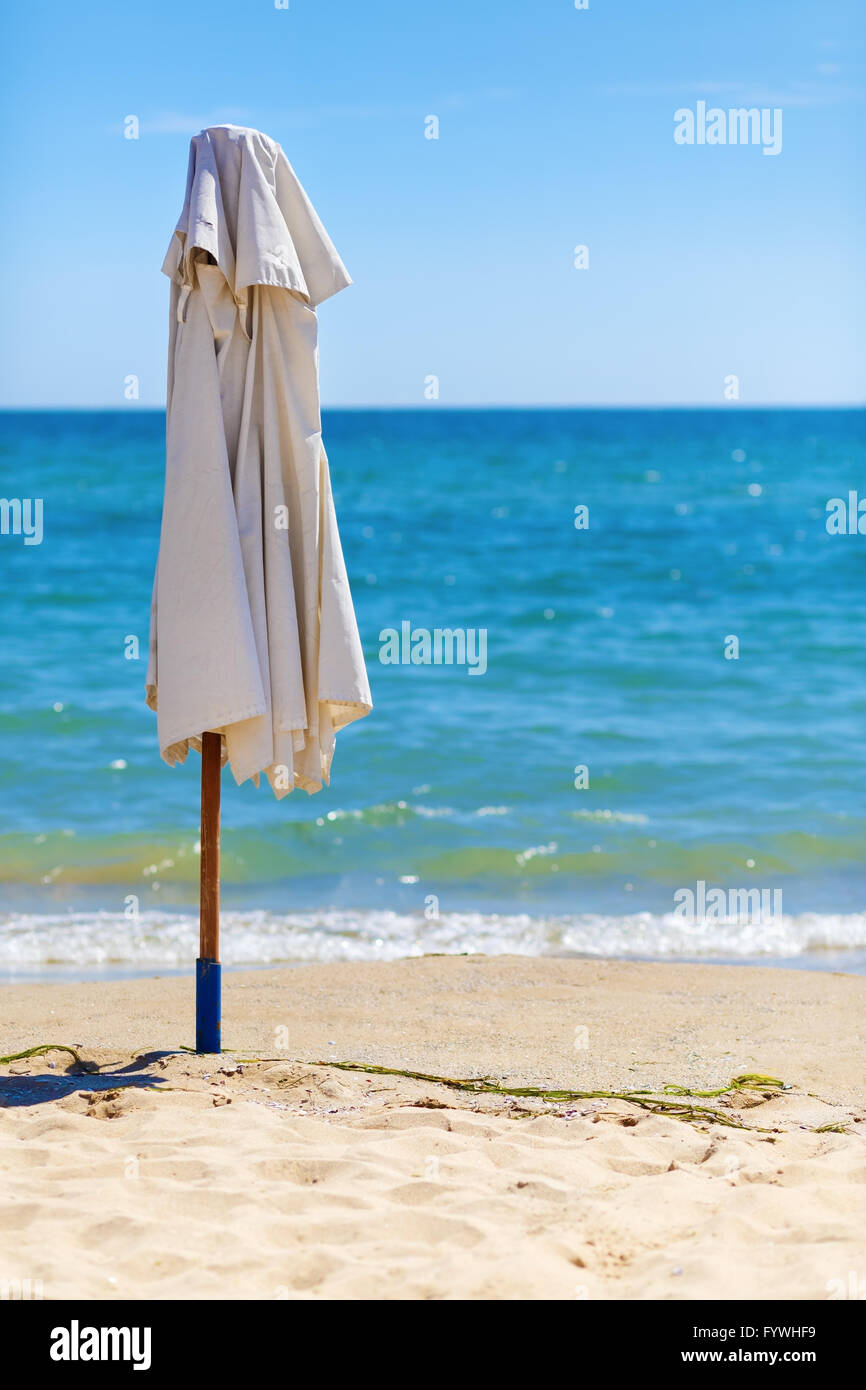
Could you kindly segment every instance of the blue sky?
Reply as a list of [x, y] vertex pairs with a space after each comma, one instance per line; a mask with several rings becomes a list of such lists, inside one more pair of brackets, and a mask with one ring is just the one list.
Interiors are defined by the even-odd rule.
[[[227, 121], [259, 127], [282, 143], [356, 282], [320, 310], [322, 394], [326, 405], [424, 405], [424, 378], [439, 376], [440, 404], [724, 404], [725, 378], [739, 378], [739, 405], [861, 403], [864, 392], [864, 124], [866, 120], [866, 22], [860, 0], [727, 0], [723, 6], [684, 0], [590, 0], [586, 11], [569, 0], [366, 0], [291, 0], [287, 11], [268, 0], [211, 0], [205, 5], [43, 1], [1, 8], [5, 57], [0, 108], [4, 117], [3, 288], [6, 311], [0, 404], [124, 406], [124, 378], [139, 377], [142, 405], [163, 403], [168, 283], [158, 271], [183, 199], [188, 138], [203, 126]], [[674, 110], [716, 105], [782, 108], [783, 144], [777, 157], [755, 146], [676, 145]], [[575, 270], [573, 248], [589, 246], [589, 269]], [[123, 139], [128, 114], [142, 123], [138, 141]], [[439, 140], [424, 139], [425, 116], [439, 117]]]

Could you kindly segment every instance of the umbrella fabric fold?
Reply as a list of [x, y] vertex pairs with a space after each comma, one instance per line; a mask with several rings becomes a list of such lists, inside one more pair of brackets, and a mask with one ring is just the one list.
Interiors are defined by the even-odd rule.
[[147, 702], [157, 713], [160, 751], [170, 765], [184, 760], [206, 730], [222, 734], [223, 753], [238, 783], [264, 772], [278, 798], [298, 786], [312, 793], [328, 782], [336, 731], [371, 711], [371, 698], [334, 509], [319, 412], [316, 305], [352, 282], [280, 147], [260, 132], [220, 125], [192, 139], [185, 204], [162, 268], [171, 280], [165, 491], [160, 547], [153, 593]]

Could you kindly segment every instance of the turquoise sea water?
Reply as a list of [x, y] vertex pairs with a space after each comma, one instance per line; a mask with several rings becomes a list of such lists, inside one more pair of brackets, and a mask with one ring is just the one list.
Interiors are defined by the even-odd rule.
[[[866, 687], [864, 683], [864, 535], [828, 535], [825, 504], [865, 485], [863, 411], [443, 411], [326, 411], [324, 426], [343, 541], [377, 708], [338, 738], [331, 787], [311, 799], [299, 791], [278, 805], [267, 789], [223, 781], [224, 950], [239, 965], [299, 958], [377, 958], [429, 951], [491, 950], [774, 960], [858, 970], [866, 957], [863, 862], [866, 854]], [[164, 415], [134, 411], [0, 414], [3, 497], [43, 498], [43, 543], [0, 535], [0, 975], [184, 968], [195, 955], [199, 758], [173, 771], [161, 762], [143, 693], [151, 587], [161, 509]], [[487, 668], [380, 663], [380, 632], [410, 627], [486, 630]], [[685, 921], [674, 913], [676, 892], [709, 888], [781, 891], [782, 912], [761, 923], [732, 912]], [[589, 529], [575, 529], [577, 506], [589, 507]], [[127, 659], [131, 636], [140, 642], [140, 659]]]

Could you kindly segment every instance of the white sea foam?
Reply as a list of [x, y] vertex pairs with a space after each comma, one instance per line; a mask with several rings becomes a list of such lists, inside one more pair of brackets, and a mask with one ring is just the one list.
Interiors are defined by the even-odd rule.
[[[675, 914], [530, 916], [450, 912], [429, 920], [421, 913], [331, 910], [286, 914], [262, 911], [223, 911], [221, 936], [223, 963], [234, 966], [269, 965], [292, 961], [389, 960], [428, 953], [467, 953], [661, 958], [788, 959], [823, 952], [863, 951], [866, 946], [866, 914], [805, 914], [779, 917], [759, 923], [713, 920], [690, 922]], [[0, 973], [4, 976], [85, 972], [141, 972], [187, 968], [197, 955], [198, 917], [192, 913], [147, 911], [132, 919], [120, 913], [86, 912], [53, 915], [20, 913], [0, 915]], [[810, 963], [820, 966], [820, 953]]]

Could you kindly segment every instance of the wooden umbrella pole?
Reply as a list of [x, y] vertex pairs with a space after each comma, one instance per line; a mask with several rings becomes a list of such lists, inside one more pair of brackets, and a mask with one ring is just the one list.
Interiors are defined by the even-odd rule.
[[221, 1051], [221, 988], [219, 954], [220, 830], [221, 734], [204, 731], [202, 738], [201, 807], [200, 919], [200, 949], [196, 967], [196, 1052], [211, 1053]]

